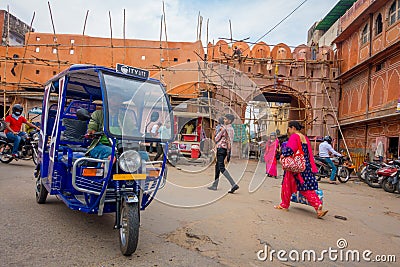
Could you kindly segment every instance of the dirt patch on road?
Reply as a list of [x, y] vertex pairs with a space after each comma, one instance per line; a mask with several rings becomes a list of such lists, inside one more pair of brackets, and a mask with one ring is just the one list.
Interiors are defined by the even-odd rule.
[[389, 211], [384, 212], [385, 215], [388, 215], [395, 218], [400, 220], [400, 213]]
[[191, 227], [184, 227], [180, 228], [173, 232], [165, 235], [165, 239], [170, 242], [174, 243], [184, 248], [194, 251], [200, 252], [204, 255], [213, 258], [217, 256], [218, 246], [219, 244], [211, 239], [209, 236], [203, 234], [195, 233]]

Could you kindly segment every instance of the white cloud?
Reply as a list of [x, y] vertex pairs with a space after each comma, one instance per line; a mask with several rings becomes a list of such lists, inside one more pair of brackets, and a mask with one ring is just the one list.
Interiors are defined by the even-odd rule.
[[[251, 37], [250, 41], [255, 41], [264, 34], [300, 4], [303, 0], [280, 1], [272, 0], [254, 0], [250, 1], [234, 0], [230, 1], [206, 0], [201, 1], [191, 0], [165, 0], [168, 41], [195, 41], [196, 37], [198, 11], [203, 16], [202, 41], [206, 46], [206, 22], [209, 18], [209, 40], [217, 42], [220, 37], [230, 38], [229, 19], [232, 23], [233, 38], [240, 39]], [[109, 11], [111, 12], [113, 33], [113, 38], [123, 38], [123, 9], [126, 9], [126, 38], [158, 40], [160, 35], [160, 23], [162, 12], [162, 0], [135, 1], [123, 0], [106, 1], [84, 0], [53, 1], [49, 2], [52, 10], [56, 33], [63, 33], [82, 34], [83, 27], [86, 11], [89, 10], [89, 14], [86, 29], [86, 34], [91, 36], [110, 37], [109, 20]], [[269, 44], [284, 43], [295, 46], [306, 42], [307, 31], [315, 21], [321, 20], [338, 1], [309, 0], [290, 17], [262, 40]], [[3, 0], [0, 4], [0, 9], [7, 9], [7, 4], [12, 14], [29, 24], [34, 11], [36, 12], [33, 26], [37, 32], [52, 32], [52, 28], [47, 1], [41, 0]]]

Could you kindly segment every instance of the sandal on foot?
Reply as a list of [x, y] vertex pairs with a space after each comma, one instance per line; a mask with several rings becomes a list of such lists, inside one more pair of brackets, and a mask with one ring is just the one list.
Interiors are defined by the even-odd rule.
[[317, 211], [317, 218], [321, 219], [323, 217], [328, 213], [328, 210], [322, 210], [322, 205]]
[[274, 206], [274, 209], [283, 210], [284, 211], [288, 211], [288, 209], [287, 208], [283, 208], [281, 205], [278, 205]]

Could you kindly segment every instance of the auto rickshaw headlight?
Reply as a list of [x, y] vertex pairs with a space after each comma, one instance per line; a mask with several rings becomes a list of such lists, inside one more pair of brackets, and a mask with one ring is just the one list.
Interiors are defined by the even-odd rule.
[[120, 168], [125, 172], [134, 172], [138, 170], [141, 165], [141, 157], [139, 153], [137, 151], [133, 150], [129, 150], [122, 153], [118, 161]]

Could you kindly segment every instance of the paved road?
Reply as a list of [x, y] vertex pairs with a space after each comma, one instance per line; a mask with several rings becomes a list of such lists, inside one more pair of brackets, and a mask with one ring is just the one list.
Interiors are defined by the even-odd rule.
[[[378, 189], [373, 189], [362, 183], [354, 181], [339, 185], [330, 185], [323, 181], [319, 184], [325, 194], [325, 207], [330, 211], [323, 220], [316, 219], [313, 209], [305, 205], [293, 204], [289, 212], [276, 211], [271, 207], [279, 201], [281, 179], [264, 178], [264, 166], [252, 161], [246, 162], [235, 159], [229, 168], [235, 179], [242, 178], [239, 182], [240, 188], [234, 195], [225, 193], [230, 189], [225, 179], [221, 181], [218, 191], [210, 191], [205, 188], [212, 180], [214, 166], [182, 166], [182, 170], [169, 168], [169, 182], [148, 209], [142, 213], [141, 235], [137, 252], [131, 257], [121, 256], [118, 245], [118, 232], [112, 229], [115, 216], [108, 214], [100, 217], [69, 210], [62, 202], [53, 196], [49, 196], [46, 205], [36, 205], [34, 194], [33, 165], [28, 162], [14, 162], [8, 165], [0, 165], [0, 266], [225, 266], [265, 266], [271, 263], [257, 260], [257, 253], [264, 248], [291, 251], [314, 250], [318, 253], [330, 247], [337, 249], [337, 239], [344, 238], [348, 244], [347, 249], [363, 251], [370, 250], [376, 255], [396, 255], [399, 263], [400, 239], [400, 207], [398, 194], [390, 194]], [[275, 258], [273, 265], [314, 266], [315, 262], [280, 262]], [[343, 261], [332, 261], [326, 257], [323, 264], [330, 266], [343, 266]], [[347, 221], [336, 219], [334, 215], [346, 216]], [[346, 265], [365, 265], [363, 264], [348, 261]], [[395, 266], [387, 263], [381, 266]]]
[[[34, 191], [33, 166], [31, 162], [18, 161], [8, 165], [0, 164], [0, 266], [137, 266], [220, 266], [216, 260], [203, 256], [196, 252], [188, 250], [168, 241], [143, 223], [140, 234], [139, 248], [134, 255], [127, 257], [121, 255], [118, 245], [118, 232], [113, 230], [114, 216], [109, 214], [100, 217], [96, 215], [90, 215], [70, 210], [62, 202], [53, 196], [49, 196], [46, 204], [40, 205], [36, 203]], [[152, 216], [152, 211], [146, 212], [144, 216]]]

